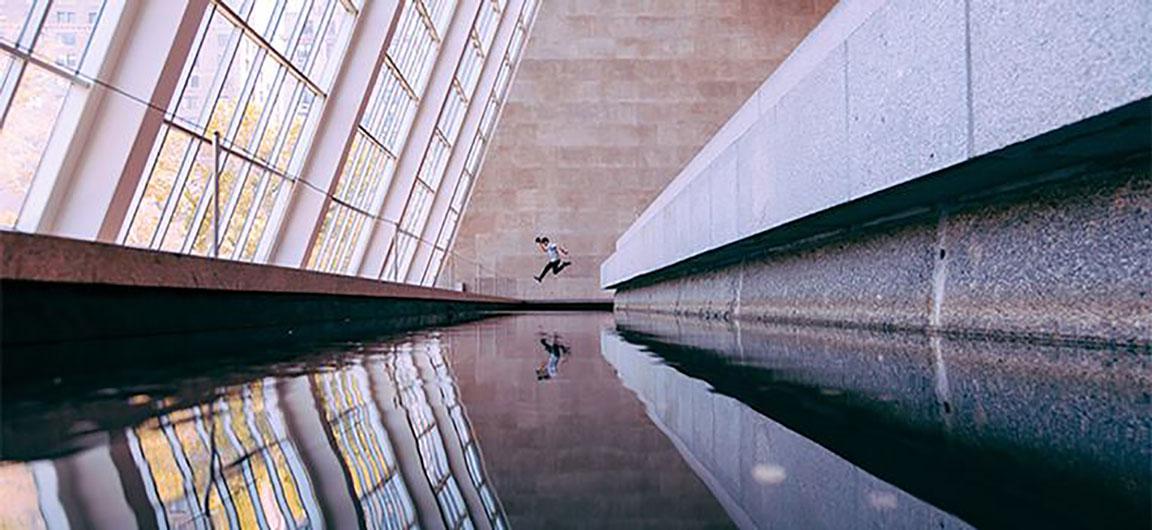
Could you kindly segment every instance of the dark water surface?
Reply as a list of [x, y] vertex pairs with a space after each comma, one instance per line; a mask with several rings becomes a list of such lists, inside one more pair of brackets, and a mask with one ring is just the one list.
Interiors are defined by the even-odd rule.
[[1146, 528], [1148, 523], [1152, 365], [1146, 355], [809, 328], [743, 327], [601, 313], [551, 313], [508, 316], [406, 335], [303, 347], [295, 352], [255, 350], [249, 359], [4, 386], [0, 412], [0, 528], [944, 528], [997, 527]]

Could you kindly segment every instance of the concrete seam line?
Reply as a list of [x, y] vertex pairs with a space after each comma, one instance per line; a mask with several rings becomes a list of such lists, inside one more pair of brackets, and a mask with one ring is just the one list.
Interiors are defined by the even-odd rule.
[[941, 207], [938, 218], [935, 242], [936, 247], [932, 253], [933, 264], [931, 303], [928, 324], [931, 329], [939, 328], [941, 324], [941, 316], [945, 293], [945, 288], [947, 277], [947, 242], [946, 233], [948, 218], [946, 209]]
[[975, 150], [974, 145], [974, 109], [972, 65], [971, 9], [971, 0], [965, 0], [964, 12], [965, 36], [965, 69], [966, 91], [965, 95], [966, 101], [967, 150], [966, 159], [971, 159]]

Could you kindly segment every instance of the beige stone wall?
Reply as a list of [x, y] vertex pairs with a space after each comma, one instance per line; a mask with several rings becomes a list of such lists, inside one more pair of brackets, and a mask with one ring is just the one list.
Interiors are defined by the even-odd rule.
[[[502, 294], [531, 299], [608, 298], [610, 294], [599, 289], [599, 265], [612, 252], [615, 240], [724, 122], [769, 75], [835, 2], [831, 0], [543, 0], [538, 18], [454, 248], [461, 257], [479, 262], [486, 275], [497, 274]], [[548, 235], [572, 251], [574, 266], [539, 285], [532, 280], [546, 261], [532, 242], [537, 234]], [[456, 280], [473, 283], [466, 273]]]

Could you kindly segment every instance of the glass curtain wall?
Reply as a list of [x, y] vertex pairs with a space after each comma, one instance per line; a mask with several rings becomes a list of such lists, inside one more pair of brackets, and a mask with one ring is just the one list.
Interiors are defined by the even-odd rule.
[[[220, 212], [218, 257], [248, 261], [261, 260], [262, 244], [273, 235], [282, 204], [296, 180], [312, 140], [318, 118], [342, 59], [363, 0], [211, 0], [149, 161], [120, 240], [128, 245], [200, 255], [214, 255], [214, 216]], [[214, 140], [219, 135], [219, 191], [213, 186]]]
[[42, 167], [54, 134], [70, 133], [75, 124], [69, 117], [68, 109], [76, 107], [86, 98], [106, 51], [111, 30], [116, 24], [125, 0], [2, 0], [0, 4], [0, 145], [4, 156], [0, 157], [0, 230], [16, 226], [34, 178], [55, 178], [54, 172]]
[[[115, 242], [134, 247], [261, 263], [266, 262], [289, 209], [289, 198], [308, 182], [300, 178], [337, 74], [345, 66], [348, 47], [367, 0], [207, 0], [186, 57], [171, 57], [179, 75], [154, 140], [133, 156], [145, 160]], [[537, 2], [529, 0], [519, 12], [505, 14], [508, 0], [482, 0], [472, 17], [465, 48], [454, 59], [451, 85], [443, 100], [424, 102], [432, 70], [458, 5], [458, 0], [410, 0], [401, 3], [397, 25], [341, 162], [339, 174], [302, 268], [355, 275], [377, 223], [395, 226], [396, 234], [383, 257], [384, 269], [371, 271], [380, 279], [435, 284], [487, 145]], [[83, 164], [101, 154], [83, 149], [78, 126], [90, 117], [104, 124], [89, 95], [95, 86], [106, 86], [109, 98], [131, 98], [143, 106], [150, 103], [97, 77], [140, 43], [115, 37], [128, 30], [140, 4], [130, 0], [0, 0], [0, 201], [0, 229], [36, 230], [41, 218], [50, 219], [58, 197], [66, 197], [74, 183], [57, 177], [64, 165]], [[430, 141], [423, 149], [411, 188], [392, 190], [394, 175], [420, 105], [429, 106], [437, 120]], [[516, 16], [512, 45], [502, 56], [491, 57], [501, 20]], [[481, 131], [462, 131], [465, 116], [483, 100]], [[381, 210], [390, 193], [406, 203], [396, 219], [383, 219]], [[498, 83], [494, 92], [477, 89], [484, 68], [498, 68]], [[448, 162], [460, 149], [468, 162], [460, 175], [448, 175]], [[451, 193], [443, 222], [439, 205], [429, 226], [436, 197]], [[138, 131], [125, 131], [125, 139], [135, 138]], [[94, 218], [108, 212], [84, 212]]]
[[406, 141], [450, 20], [457, 7], [456, 0], [412, 0], [406, 4], [385, 58], [385, 65], [377, 75], [366, 110], [359, 123], [333, 197], [324, 218], [315, 246], [309, 258], [308, 268], [325, 272], [352, 273], [354, 258], [362, 249], [370, 227], [381, 208], [393, 176], [397, 159]]
[[458, 224], [473, 184], [479, 172], [483, 157], [490, 143], [497, 121], [498, 115], [507, 96], [514, 67], [518, 62], [531, 25], [537, 4], [537, 0], [526, 0], [523, 5], [508, 48], [500, 66], [495, 85], [485, 105], [480, 124], [469, 146], [466, 161], [456, 182], [449, 208], [434, 241], [434, 247], [430, 260], [419, 281], [422, 285], [431, 286], [436, 284], [448, 252], [453, 242]]
[[419, 235], [428, 219], [433, 200], [443, 179], [449, 159], [476, 89], [484, 62], [491, 48], [504, 2], [503, 0], [487, 0], [482, 4], [470, 30], [468, 42], [458, 62], [449, 91], [445, 99], [429, 144], [424, 153], [415, 183], [410, 194], [386, 260], [382, 278], [395, 281], [404, 279], [419, 240]]

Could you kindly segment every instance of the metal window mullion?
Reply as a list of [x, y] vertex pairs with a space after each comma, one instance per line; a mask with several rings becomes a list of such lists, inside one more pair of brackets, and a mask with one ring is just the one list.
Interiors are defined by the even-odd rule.
[[31, 52], [34, 48], [37, 41], [41, 33], [49, 11], [54, 1], [55, 0], [48, 0], [33, 4], [22, 24], [20, 35], [16, 39], [17, 47], [24, 46]]
[[[288, 174], [249, 154], [239, 150], [224, 146], [223, 151], [229, 155], [238, 157], [244, 162], [255, 165], [259, 168], [272, 172], [286, 179], [293, 180]], [[167, 125], [191, 136], [195, 139], [209, 144], [211, 140], [200, 133], [176, 123], [168, 122]]]
[[[201, 224], [206, 216], [208, 208], [216, 197], [215, 188], [219, 180], [212, 178], [207, 185], [197, 204], [192, 223], [181, 247], [183, 253], [188, 253], [193, 247]], [[223, 167], [216, 169], [222, 173], [234, 156], [243, 166], [237, 173], [237, 186], [231, 191], [234, 196], [243, 180], [239, 175], [245, 175], [254, 165], [265, 170], [280, 173], [274, 169], [265, 166], [259, 161], [252, 157], [247, 156], [243, 153], [229, 148], [222, 148], [226, 158], [220, 162]]]
[[[321, 22], [317, 27], [316, 37], [317, 39], [314, 44], [314, 48], [310, 54], [302, 70], [310, 76], [316, 74], [311, 71], [315, 64], [316, 58], [319, 56], [323, 38], [325, 37], [330, 25], [335, 17], [335, 11], [339, 2], [330, 1], [324, 13], [321, 18]], [[316, 91], [321, 94], [326, 94], [326, 92], [318, 90]]]
[[359, 199], [363, 189], [370, 177], [370, 165], [376, 151], [371, 150], [368, 142], [362, 141], [348, 173], [344, 178], [350, 179], [344, 190], [344, 196], [340, 198], [359, 208], [363, 208], [360, 203]]
[[280, 67], [273, 82], [275, 87], [270, 93], [266, 102], [266, 107], [257, 123], [251, 139], [249, 141], [249, 146], [239, 146], [241, 150], [248, 152], [254, 157], [258, 157], [259, 147], [262, 143], [267, 133], [268, 126], [272, 121], [275, 108], [278, 99], [282, 91], [286, 75], [286, 70]]
[[382, 150], [372, 150], [370, 160], [366, 171], [365, 184], [358, 192], [357, 197], [357, 202], [364, 210], [371, 211], [373, 208], [377, 191], [381, 187], [384, 172], [390, 161], [390, 155]]
[[244, 404], [242, 411], [246, 425], [252, 434], [268, 472], [271, 477], [275, 477], [271, 481], [278, 507], [285, 520], [294, 520], [285, 496], [280, 474], [270, 453], [270, 445], [265, 441], [256, 424], [253, 402], [251, 398], [251, 392], [249, 388], [243, 398]]
[[[196, 481], [188, 456], [170, 420], [166, 415], [157, 419], [164, 438], [180, 473], [184, 485], [183, 489], [186, 498], [198, 500], [198, 493], [195, 487]], [[198, 521], [204, 515], [201, 511], [199, 502], [191, 502], [194, 520]], [[167, 519], [167, 508], [162, 504], [161, 508], [165, 513]]]
[[336, 243], [333, 255], [333, 270], [337, 271], [342, 274], [346, 273], [348, 255], [350, 251], [349, 248], [352, 244], [352, 240], [357, 239], [355, 234], [359, 234], [359, 228], [365, 216], [353, 212], [349, 214], [348, 221], [344, 227]]
[[328, 237], [328, 245], [327, 254], [328, 268], [331, 272], [337, 267], [340, 260], [342, 246], [349, 230], [354, 223], [354, 220], [357, 213], [353, 208], [346, 207], [339, 210], [337, 222]]
[[391, 56], [386, 56], [385, 61], [385, 65], [395, 73], [395, 77], [399, 82], [400, 88], [411, 98], [418, 99], [418, 96], [413, 88], [403, 74], [398, 64], [396, 64]]
[[349, 195], [348, 200], [353, 203], [359, 208], [363, 210], [368, 210], [368, 206], [364, 205], [364, 194], [372, 188], [375, 166], [379, 161], [382, 154], [381, 150], [371, 148], [370, 142], [364, 142], [365, 148], [361, 155], [364, 161], [359, 165], [363, 168], [359, 173], [360, 175], [357, 182], [353, 182], [354, 186], [349, 188]]
[[[268, 163], [270, 168], [275, 166], [277, 160], [291, 133], [291, 128], [294, 117], [299, 111], [298, 107], [303, 100], [304, 95], [307, 90], [306, 86], [301, 83], [296, 86], [294, 94], [290, 97], [287, 112], [286, 112], [276, 140], [273, 145]], [[285, 165], [286, 169], [291, 161], [291, 155]], [[278, 174], [281, 171], [276, 170]]]
[[[165, 205], [149, 246], [155, 250], [161, 247], [175, 211], [179, 204], [179, 199], [194, 166], [197, 154], [203, 143], [198, 137], [192, 135], [189, 139], [184, 156], [173, 180], [172, 188], [166, 200]], [[157, 153], [149, 179], [144, 185], [144, 192], [155, 176], [155, 165], [167, 139], [172, 133], [173, 127], [169, 126], [167, 130]]]
[[[179, 81], [173, 92], [173, 96], [170, 100], [164, 115], [167, 120], [175, 118], [188, 87], [191, 75], [199, 59], [204, 44], [208, 38], [208, 30], [211, 26], [214, 14], [210, 7], [206, 7], [192, 44], [189, 50], [189, 55], [181, 69]], [[203, 115], [203, 107], [198, 112]], [[192, 122], [198, 118], [191, 118]]]
[[299, 45], [304, 29], [307, 25], [308, 19], [308, 15], [316, 1], [324, 1], [322, 0], [305, 0], [305, 5], [301, 10], [299, 19], [294, 27], [289, 34], [285, 54], [289, 58], [293, 57], [298, 49]]
[[251, 235], [251, 231], [254, 225], [255, 219], [259, 211], [265, 195], [267, 193], [271, 179], [276, 177], [267, 171], [262, 171], [261, 179], [253, 198], [253, 206], [248, 212], [245, 217], [244, 223], [241, 228], [241, 232], [240, 237], [232, 252], [231, 259], [240, 259]]
[[[27, 54], [14, 53], [14, 58], [9, 70], [4, 79], [4, 86], [0, 88], [0, 129], [4, 126], [8, 115], [11, 109], [17, 89], [23, 79], [26, 68], [41, 34], [48, 12], [54, 0], [46, 0], [45, 2], [34, 4], [25, 20], [14, 49], [19, 51], [22, 46], [27, 45]], [[31, 33], [27, 33], [31, 27]], [[6, 44], [0, 42], [7, 48]]]
[[82, 68], [86, 60], [91, 49], [93, 37], [96, 33], [96, 29], [100, 24], [103, 18], [105, 10], [107, 7], [107, 0], [102, 1], [95, 20], [92, 26], [92, 31], [89, 35], [85, 43], [84, 49], [80, 54], [76, 67], [76, 71], [79, 72]]
[[[267, 518], [264, 512], [264, 507], [257, 489], [251, 458], [243, 458], [240, 463], [241, 471], [245, 479], [245, 487], [250, 497], [258, 528], [267, 528]], [[226, 399], [222, 403], [225, 409], [224, 420], [224, 433], [238, 455], [245, 455], [249, 452], [240, 440], [233, 427], [231, 408], [228, 404]]]
[[[214, 178], [211, 173], [207, 179], [204, 191], [198, 200], [189, 229], [180, 248], [182, 253], [189, 253], [193, 247], [200, 228], [214, 199], [218, 196], [216, 188], [221, 179]], [[222, 148], [224, 156], [220, 160], [221, 167], [212, 169], [223, 173], [230, 162], [233, 162], [233, 157], [240, 158], [228, 149]]]
[[338, 229], [334, 232], [328, 257], [329, 263], [329, 270], [333, 272], [344, 272], [340, 269], [343, 258], [344, 249], [350, 232], [354, 227], [358, 217], [355, 211], [347, 208], [342, 210], [343, 217]]
[[[239, 204], [240, 199], [243, 193], [244, 186], [252, 176], [253, 170], [258, 168], [251, 164], [246, 164], [243, 173], [243, 177], [238, 179], [232, 190], [229, 200], [225, 209], [221, 211], [221, 217], [219, 224], [223, 231], [219, 234], [222, 239], [220, 245], [226, 240], [231, 224], [232, 219]], [[235, 253], [235, 247], [232, 252]]]
[[349, 197], [352, 195], [351, 189], [355, 183], [357, 170], [361, 154], [367, 147], [367, 142], [363, 140], [361, 135], [354, 135], [353, 140], [353, 148], [346, 158], [340, 172], [337, 177], [336, 187], [329, 195], [350, 201]]
[[[236, 33], [230, 40], [222, 55], [210, 89], [205, 95], [205, 103], [200, 111], [200, 115], [194, 125], [203, 129], [200, 134], [207, 135], [212, 116], [220, 102], [220, 97], [243, 39], [243, 32], [240, 28], [236, 28]], [[199, 55], [203, 50], [203, 41], [200, 48], [197, 52], [197, 56], [194, 60], [199, 60]], [[195, 68], [194, 64], [189, 71], [189, 78], [184, 81], [190, 83], [191, 73]], [[205, 33], [211, 28], [211, 20], [204, 28]], [[215, 17], [218, 11], [214, 11], [211, 16]]]
[[240, 30], [241, 35], [246, 35], [254, 41], [257, 46], [263, 48], [302, 82], [318, 94], [326, 95], [326, 91], [322, 90], [310, 79], [308, 75], [277, 50], [269, 41], [249, 26], [229, 7], [222, 3], [216, 3], [217, 12], [221, 13]]
[[[210, 476], [206, 488], [210, 488], [214, 484], [220, 497], [231, 527], [239, 527], [239, 517], [231, 491], [228, 487], [226, 479], [221, 475], [215, 477], [213, 472]], [[207, 449], [213, 446], [213, 442], [209, 434], [204, 428], [202, 414], [197, 406], [193, 410], [194, 425], [204, 447]], [[210, 401], [208, 405], [210, 412], [215, 401]], [[213, 454], [212, 457], [219, 458], [217, 454]]]
[[436, 29], [435, 24], [424, 2], [413, 0], [416, 10], [419, 15], [420, 20], [424, 25], [434, 40], [439, 41], [438, 31]]
[[315, 268], [326, 272], [329, 270], [330, 254], [330, 247], [333, 234], [338, 231], [341, 220], [341, 211], [334, 202], [329, 204], [326, 219], [327, 226], [324, 232], [323, 238], [317, 247], [318, 251], [315, 263]]
[[386, 80], [385, 71], [381, 70], [377, 72], [377, 76], [373, 81], [371, 90], [369, 94], [368, 105], [358, 121], [357, 125], [362, 128], [370, 128], [371, 124], [376, 122], [384, 104], [383, 89], [383, 84]]
[[246, 76], [239, 95], [236, 99], [236, 107], [224, 134], [224, 139], [235, 151], [237, 147], [232, 140], [236, 135], [243, 120], [262, 69], [267, 56], [267, 50], [257, 48], [254, 63]]

